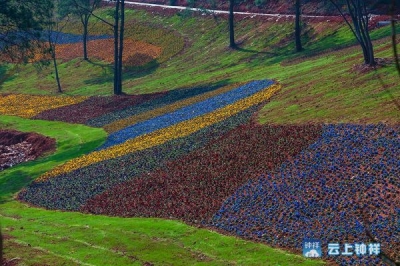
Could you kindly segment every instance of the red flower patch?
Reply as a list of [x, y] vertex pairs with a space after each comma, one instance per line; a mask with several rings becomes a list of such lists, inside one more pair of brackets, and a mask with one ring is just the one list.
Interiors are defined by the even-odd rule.
[[164, 93], [153, 93], [155, 94], [135, 95], [111, 96], [94, 96], [78, 104], [70, 105], [54, 109], [44, 111], [32, 118], [55, 121], [62, 121], [72, 123], [84, 123], [90, 119], [118, 110], [122, 110], [130, 106], [136, 105], [159, 97], [166, 94]]
[[318, 125], [292, 126], [264, 126], [249, 124], [237, 128], [217, 140], [179, 160], [168, 163], [165, 168], [151, 173], [147, 173], [96, 196], [87, 202], [82, 211], [91, 213], [121, 216], [138, 216], [172, 218], [180, 219], [191, 222], [198, 222], [210, 219], [221, 206], [223, 201], [247, 181], [279, 165], [290, 157], [294, 156], [320, 136], [322, 127]]
[[[131, 39], [125, 39], [124, 42], [123, 62], [125, 66], [141, 66], [157, 58], [162, 53], [162, 48], [151, 44], [140, 41], [136, 41]], [[89, 57], [93, 57], [112, 63], [114, 59], [114, 39], [102, 39], [100, 40], [94, 40], [88, 41], [88, 53]], [[81, 56], [83, 52], [83, 46], [82, 41], [78, 43], [64, 44], [60, 44], [56, 46], [56, 54], [59, 59], [71, 60]]]

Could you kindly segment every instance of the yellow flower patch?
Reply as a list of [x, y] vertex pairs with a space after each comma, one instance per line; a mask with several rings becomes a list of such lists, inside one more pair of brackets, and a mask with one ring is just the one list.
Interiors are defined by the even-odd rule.
[[104, 126], [103, 128], [109, 133], [112, 133], [129, 126], [149, 119], [158, 116], [165, 114], [190, 105], [207, 99], [223, 93], [227, 92], [244, 84], [245, 83], [234, 83], [206, 93], [193, 97], [159, 108], [146, 112], [136, 115], [119, 120]]
[[74, 97], [66, 96], [48, 96], [17, 94], [10, 95], [0, 95], [0, 115], [12, 115], [21, 117], [26, 118], [30, 118], [38, 114], [43, 111], [60, 107], [79, 103], [87, 99], [89, 97], [79, 96]]
[[265, 101], [272, 97], [275, 93], [281, 89], [280, 85], [275, 84], [251, 96], [224, 107], [212, 112], [181, 123], [146, 134], [130, 140], [122, 144], [114, 146], [104, 150], [96, 151], [78, 158], [69, 161], [64, 164], [57, 167], [38, 178], [36, 182], [47, 180], [49, 178], [81, 168], [95, 163], [125, 155], [134, 152], [152, 147], [164, 143], [169, 140], [187, 136], [203, 128], [223, 120], [233, 115]]

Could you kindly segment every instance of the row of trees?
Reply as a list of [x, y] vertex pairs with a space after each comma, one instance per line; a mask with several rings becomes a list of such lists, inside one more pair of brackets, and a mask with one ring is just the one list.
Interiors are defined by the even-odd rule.
[[[97, 16], [93, 13], [101, 4], [102, 0], [27, 0], [23, 1], [13, 0], [0, 0], [0, 45], [0, 49], [4, 50], [13, 55], [12, 48], [17, 46], [20, 57], [26, 59], [31, 57], [39, 48], [43, 48], [43, 36], [47, 43], [47, 48], [53, 63], [59, 92], [62, 92], [57, 66], [56, 54], [57, 32], [61, 31], [68, 21], [69, 15], [80, 19], [82, 26], [83, 60], [89, 60], [87, 47], [88, 37], [88, 29], [90, 18], [93, 16], [111, 28], [114, 33], [114, 95], [122, 94], [122, 63], [125, 11], [125, 0], [115, 0], [114, 21], [109, 22]], [[376, 64], [373, 47], [369, 33], [369, 13], [367, 0], [329, 0], [342, 16], [354, 35], [362, 50], [364, 58], [364, 63], [372, 66]], [[294, 30], [296, 52], [303, 51], [301, 40], [301, 12], [302, 0], [291, 0], [295, 11]], [[235, 0], [230, 0], [228, 21], [229, 27], [229, 46], [234, 49], [238, 48], [234, 36], [234, 12]], [[394, 13], [398, 0], [392, 0], [392, 5], [393, 47], [398, 70], [400, 74], [400, 68], [397, 55]]]
[[109, 22], [97, 16], [93, 13], [101, 4], [102, 0], [28, 0], [24, 1], [12, 0], [0, 0], [0, 44], [0, 50], [11, 56], [13, 60], [18, 61], [22, 60], [26, 62], [33, 58], [39, 50], [49, 55], [53, 64], [57, 86], [57, 91], [61, 93], [62, 89], [58, 70], [56, 50], [55, 47], [58, 41], [59, 34], [67, 24], [70, 16], [78, 18], [82, 25], [83, 60], [89, 60], [87, 45], [88, 41], [88, 31], [90, 18], [93, 16], [112, 29], [114, 33], [115, 54], [114, 55], [114, 94], [118, 95], [122, 93], [122, 59], [123, 49], [125, 0], [114, 0], [115, 5], [114, 18], [114, 22]]
[[[376, 64], [371, 38], [369, 32], [369, 23], [370, 15], [367, 1], [363, 0], [330, 0], [330, 3], [335, 7], [351, 30], [360, 46], [361, 46], [364, 58], [364, 63], [373, 66]], [[303, 50], [301, 39], [301, 10], [302, 0], [293, 0], [295, 15], [294, 31], [295, 33], [295, 43], [296, 51], [299, 52]], [[230, 0], [229, 9], [229, 33], [230, 47], [234, 49], [237, 48], [234, 36], [234, 12], [235, 0]], [[396, 8], [396, 0], [393, 0], [393, 15]], [[393, 19], [393, 28], [395, 23]]]

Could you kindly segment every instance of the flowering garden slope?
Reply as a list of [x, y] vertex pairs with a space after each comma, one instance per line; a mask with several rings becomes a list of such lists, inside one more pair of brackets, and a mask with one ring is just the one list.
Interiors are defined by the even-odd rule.
[[153, 93], [155, 94], [139, 95], [117, 96], [92, 96], [81, 102], [73, 105], [70, 105], [52, 109], [48, 109], [39, 113], [31, 118], [35, 119], [39, 119], [55, 121], [62, 121], [72, 123], [80, 123], [85, 124], [88, 120], [119, 110], [123, 110], [127, 108], [136, 106], [165, 95], [165, 93]]
[[[93, 152], [70, 161], [53, 169], [42, 176], [37, 180], [39, 182], [55, 176], [75, 170], [95, 163], [125, 155], [135, 151], [143, 150], [166, 142], [171, 139], [187, 136], [203, 128], [224, 120], [234, 114], [266, 101], [276, 93], [280, 89], [280, 85], [272, 85], [248, 97], [206, 114], [198, 116], [193, 119], [176, 124], [174, 120], [171, 121], [171, 125], [165, 128], [159, 129], [147, 134], [143, 134], [137, 137], [137, 132], [133, 132], [131, 139], [122, 144], [115, 145], [109, 148]], [[268, 85], [272, 84], [267, 82]]]
[[[198, 223], [228, 231], [243, 237], [264, 241], [269, 244], [299, 251], [302, 240], [307, 237], [321, 239], [324, 246], [333, 241], [356, 242], [373, 242], [379, 239], [384, 253], [391, 259], [396, 260], [400, 250], [398, 229], [400, 200], [399, 159], [396, 155], [400, 153], [399, 126], [376, 125], [360, 126], [350, 124], [328, 125], [308, 124], [293, 126], [256, 125], [248, 122], [255, 110], [279, 90], [279, 86], [259, 81], [233, 87], [205, 90], [209, 98], [203, 100], [200, 94], [190, 98], [165, 94], [166, 103], [159, 96], [147, 102], [159, 102], [152, 107], [144, 101], [128, 108], [120, 125], [113, 115], [107, 120], [107, 114], [102, 115], [101, 123], [108, 121], [112, 132], [124, 136], [118, 142], [109, 137], [102, 149], [72, 160], [46, 173], [18, 194], [18, 199], [49, 209], [70, 210], [127, 217], [136, 216], [180, 219], [190, 223]], [[338, 263], [357, 264], [375, 264], [383, 262], [377, 257], [355, 257], [334, 257]], [[132, 126], [122, 127], [130, 122], [137, 122]], [[168, 108], [171, 102], [171, 113], [164, 113]], [[120, 113], [125, 110], [116, 110], [108, 114]]]
[[[399, 126], [372, 125], [364, 126], [343, 124], [324, 126], [322, 136], [314, 143], [273, 171], [267, 171], [259, 177], [249, 181], [228, 198], [213, 218], [211, 224], [217, 227], [239, 235], [265, 241], [270, 244], [299, 249], [303, 238], [316, 238], [321, 240], [324, 247], [330, 242], [354, 243], [380, 242], [385, 253], [394, 260], [399, 259], [400, 247], [398, 226], [400, 221], [400, 157], [400, 149]], [[381, 260], [375, 257], [354, 257], [338, 256], [338, 262], [346, 264], [375, 265]]]

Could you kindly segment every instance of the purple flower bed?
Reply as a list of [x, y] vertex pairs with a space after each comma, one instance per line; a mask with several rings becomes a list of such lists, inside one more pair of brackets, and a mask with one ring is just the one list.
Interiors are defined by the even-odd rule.
[[[83, 40], [81, 35], [67, 33], [52, 31], [50, 35], [51, 40], [57, 44], [68, 44], [82, 42]], [[89, 35], [88, 37], [88, 41], [92, 40], [109, 39], [114, 37], [110, 35]], [[46, 42], [47, 40], [48, 33], [44, 32], [43, 34], [42, 32], [42, 38], [44, 38]]]
[[222, 86], [209, 86], [207, 87], [202, 87], [183, 89], [178, 89], [166, 92], [166, 94], [162, 97], [155, 99], [150, 102], [146, 102], [138, 105], [128, 107], [122, 110], [114, 111], [98, 117], [90, 119], [86, 123], [86, 125], [97, 127], [102, 127], [115, 121], [135, 115], [158, 108], [174, 103], [178, 101], [199, 95], [203, 93], [215, 90]]
[[[276, 169], [244, 185], [228, 198], [213, 218], [211, 224], [216, 227], [236, 234], [240, 236], [261, 240], [276, 246], [300, 250], [304, 238], [313, 238], [320, 239], [323, 247], [332, 242], [346, 243], [375, 242], [381, 243], [383, 252], [393, 260], [399, 259], [400, 249], [399, 233], [400, 211], [400, 155], [399, 126], [367, 125], [326, 125], [322, 137], [302, 152]], [[323, 249], [325, 259], [335, 259], [339, 264], [364, 265], [375, 265], [382, 262], [380, 258], [372, 256], [328, 257]]]
[[118, 131], [110, 135], [107, 140], [99, 149], [99, 150], [123, 143], [128, 140], [157, 130], [197, 117], [228, 105], [247, 97], [273, 84], [273, 81], [269, 80], [265, 80], [261, 81], [254, 81], [246, 84], [228, 92], [182, 108], [170, 113], [163, 115], [141, 122]]

